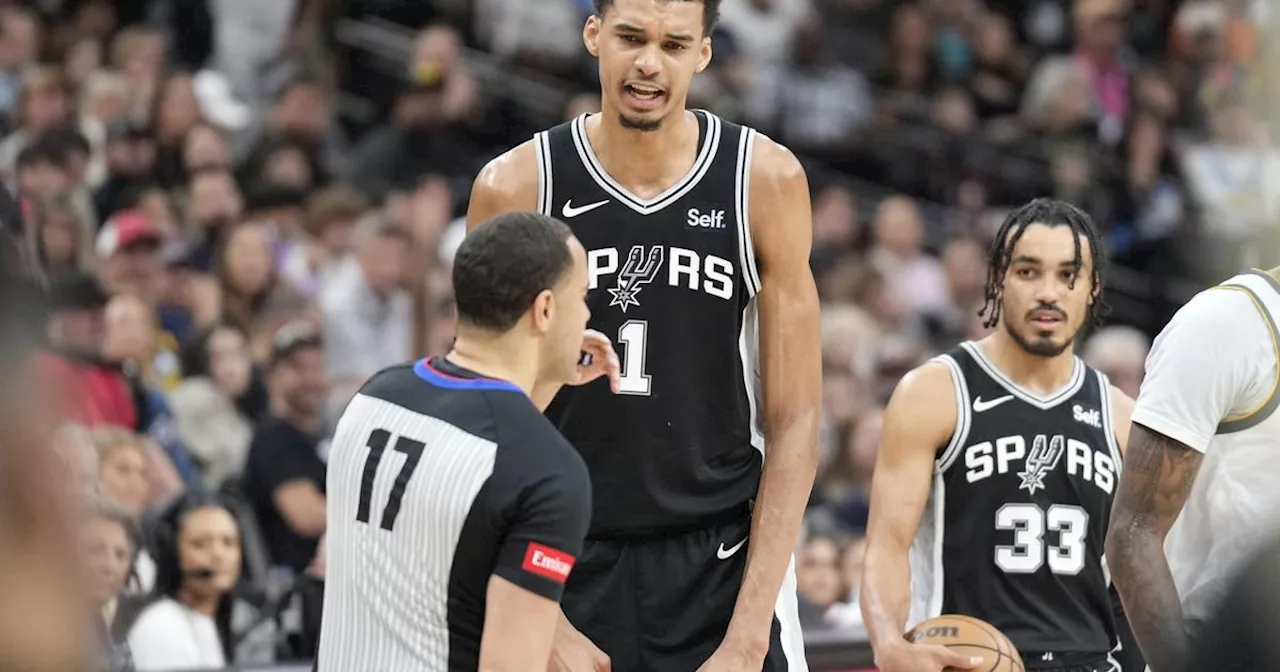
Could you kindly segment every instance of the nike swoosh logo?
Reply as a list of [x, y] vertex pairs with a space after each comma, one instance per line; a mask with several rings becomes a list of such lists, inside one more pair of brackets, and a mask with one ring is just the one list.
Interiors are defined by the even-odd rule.
[[717, 551], [717, 558], [721, 560], [725, 560], [733, 556], [747, 541], [744, 537], [744, 539], [728, 549], [725, 548], [722, 541]]
[[573, 207], [571, 200], [566, 202], [563, 207], [562, 212], [563, 217], [568, 218], [573, 218], [580, 215], [600, 207], [610, 202], [607, 198], [606, 200], [579, 207]]
[[1001, 397], [984, 402], [980, 396], [975, 399], [972, 406], [974, 412], [982, 412], [993, 408], [1009, 400], [1013, 399], [1013, 395], [1008, 395]]

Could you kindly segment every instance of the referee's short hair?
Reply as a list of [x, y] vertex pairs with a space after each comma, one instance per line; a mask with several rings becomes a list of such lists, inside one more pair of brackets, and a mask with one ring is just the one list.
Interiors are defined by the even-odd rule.
[[572, 266], [572, 256], [566, 243], [573, 235], [568, 226], [556, 219], [533, 212], [512, 212], [500, 214], [482, 223], [465, 237], [455, 256], [452, 276], [458, 319], [471, 326], [497, 333], [506, 332], [517, 323], [542, 291], [553, 288]]

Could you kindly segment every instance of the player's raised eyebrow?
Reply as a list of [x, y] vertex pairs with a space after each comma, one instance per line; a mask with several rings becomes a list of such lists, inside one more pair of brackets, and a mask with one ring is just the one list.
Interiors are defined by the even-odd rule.
[[1042, 265], [1044, 261], [1037, 257], [1026, 255], [1021, 255], [1014, 257], [1010, 260], [1010, 264], [1023, 264]]
[[[616, 32], [636, 35], [643, 35], [647, 32], [642, 28], [633, 24], [622, 22], [615, 24], [614, 29]], [[680, 42], [693, 42], [696, 38], [692, 35], [687, 33], [667, 33], [664, 38]]]

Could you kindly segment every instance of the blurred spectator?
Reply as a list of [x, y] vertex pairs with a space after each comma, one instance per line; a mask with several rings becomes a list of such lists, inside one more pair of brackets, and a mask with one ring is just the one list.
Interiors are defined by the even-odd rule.
[[92, 234], [93, 224], [82, 220], [67, 193], [60, 193], [47, 200], [34, 204], [35, 234], [28, 239], [32, 246], [31, 254], [46, 274], [51, 276], [82, 270], [91, 270], [95, 265], [96, 260]]
[[797, 151], [823, 158], [834, 158], [848, 153], [859, 129], [871, 118], [874, 108], [867, 81], [860, 73], [834, 60], [829, 53], [818, 18], [812, 17], [794, 27], [795, 37], [785, 58], [760, 72], [747, 105], [748, 116], [764, 129], [774, 129], [779, 140]]
[[107, 424], [131, 429], [137, 426], [138, 415], [127, 378], [117, 367], [110, 366], [103, 360], [102, 345], [104, 337], [104, 309], [109, 299], [105, 289], [89, 274], [76, 273], [56, 278], [51, 282], [49, 301], [52, 313], [49, 325], [49, 340], [52, 350], [43, 357], [45, 371], [59, 391], [64, 417], [92, 426]]
[[268, 544], [271, 561], [276, 566], [286, 568], [296, 575], [305, 569], [315, 556], [318, 540], [325, 530], [325, 483], [327, 442], [322, 442], [320, 414], [326, 393], [323, 339], [320, 333], [304, 322], [293, 322], [275, 333], [268, 373], [272, 413], [255, 428], [245, 468], [244, 489], [254, 508]]
[[138, 612], [126, 639], [140, 672], [212, 669], [273, 661], [273, 621], [261, 618], [256, 608], [234, 595], [233, 590], [240, 582], [243, 569], [241, 528], [232, 510], [220, 497], [196, 490], [185, 494], [169, 505], [156, 523], [155, 542], [157, 573], [155, 590], [148, 604]]
[[931, 312], [926, 322], [934, 349], [942, 351], [966, 337], [972, 316], [980, 309], [985, 297], [984, 291], [987, 273], [987, 251], [975, 239], [959, 238], [949, 241], [943, 249], [941, 256], [948, 300], [946, 305]]
[[129, 80], [129, 87], [133, 94], [133, 107], [130, 113], [139, 118], [146, 119], [150, 117], [152, 102], [156, 96], [165, 64], [165, 37], [158, 29], [140, 24], [124, 27], [114, 38], [110, 46], [108, 59], [112, 69], [122, 73]]
[[361, 194], [344, 185], [334, 185], [313, 194], [307, 201], [305, 222], [306, 240], [305, 247], [297, 247], [293, 256], [285, 260], [282, 274], [295, 287], [309, 296], [315, 294], [333, 278], [352, 252], [352, 242], [357, 223], [369, 209], [369, 204]]
[[120, 598], [133, 575], [134, 558], [141, 545], [141, 537], [131, 516], [116, 504], [105, 500], [97, 500], [92, 505], [87, 518], [82, 525], [80, 555], [85, 565], [86, 583], [89, 589], [92, 622], [98, 635], [97, 669], [112, 672], [125, 672], [132, 669], [132, 656], [126, 644], [113, 636], [110, 627], [115, 619]]
[[872, 80], [877, 87], [884, 90], [880, 104], [881, 113], [891, 119], [919, 118], [923, 113], [927, 98], [940, 83], [941, 76], [931, 54], [931, 32], [928, 16], [917, 3], [899, 4], [894, 11], [884, 58]]
[[183, 372], [187, 376], [171, 396], [180, 436], [198, 462], [206, 485], [215, 490], [229, 477], [239, 476], [243, 471], [253, 430], [252, 419], [238, 407], [238, 401], [249, 393], [253, 374], [248, 346], [244, 334], [228, 325], [220, 325], [195, 333], [183, 346]]
[[33, 13], [20, 7], [5, 7], [0, 13], [0, 113], [10, 116], [16, 113], [19, 108], [19, 98], [23, 88], [24, 75], [34, 63], [40, 49], [40, 27]]
[[[66, 154], [50, 143], [38, 140], [23, 148], [18, 154], [16, 160], [16, 192], [19, 199], [26, 202], [27, 206], [52, 199], [56, 194], [69, 192], [72, 186], [68, 171], [68, 160]], [[6, 163], [1, 165], [15, 165]]]
[[121, 211], [105, 222], [97, 237], [96, 250], [101, 266], [103, 279], [112, 292], [132, 293], [152, 307], [158, 299], [163, 278], [163, 265], [159, 250], [162, 241], [159, 234], [144, 214], [138, 211]]
[[137, 436], [127, 430], [116, 428], [101, 428], [92, 432], [90, 445], [95, 449], [99, 466], [97, 477], [99, 481], [98, 490], [103, 497], [120, 505], [136, 520], [140, 519], [147, 506], [152, 502], [150, 479], [149, 459], [146, 450]]
[[180, 186], [187, 181], [183, 159], [183, 147], [187, 134], [202, 120], [191, 75], [179, 73], [168, 76], [159, 87], [149, 117], [151, 126], [150, 135], [156, 141], [157, 153], [155, 176], [168, 188]]
[[35, 141], [45, 132], [70, 120], [70, 104], [68, 98], [68, 85], [62, 72], [54, 66], [43, 65], [30, 70], [25, 74], [17, 105], [16, 128], [0, 142], [0, 165], [10, 166], [23, 149]]
[[988, 12], [977, 24], [973, 67], [968, 79], [967, 88], [974, 100], [977, 116], [984, 120], [1000, 119], [1016, 115], [1024, 88], [1029, 78], [1031, 65], [1016, 43], [1012, 25], [1007, 17]]
[[1097, 132], [1099, 140], [1113, 146], [1121, 137], [1130, 102], [1129, 61], [1125, 49], [1125, 27], [1128, 14], [1128, 0], [1077, 0], [1074, 6], [1075, 33], [1077, 45], [1075, 61], [1088, 83], [1090, 114], [1098, 123]]
[[402, 287], [412, 242], [408, 234], [394, 224], [373, 220], [363, 224], [356, 234], [356, 256], [329, 280], [320, 299], [324, 318], [325, 358], [328, 378], [336, 396], [345, 401], [373, 374], [386, 367], [412, 358], [413, 310], [409, 293]]
[[937, 259], [924, 253], [924, 225], [918, 208], [912, 200], [904, 197], [893, 197], [885, 200], [877, 208], [873, 225], [875, 240], [868, 257], [885, 279], [892, 294], [907, 310], [917, 313], [924, 313], [944, 308], [948, 302], [945, 275]]
[[192, 176], [201, 171], [208, 170], [231, 170], [233, 164], [229, 146], [223, 133], [213, 126], [205, 123], [198, 123], [189, 129], [184, 138], [182, 150], [182, 164], [189, 181]]
[[1244, 243], [1272, 221], [1280, 210], [1280, 191], [1273, 187], [1280, 182], [1280, 156], [1270, 144], [1265, 142], [1263, 133], [1254, 114], [1240, 99], [1223, 102], [1212, 114], [1212, 135], [1207, 142], [1194, 144], [1184, 152], [1182, 166], [1187, 178], [1188, 187], [1204, 209], [1211, 235], [1222, 240]]
[[241, 190], [228, 169], [205, 168], [191, 174], [187, 187], [187, 200], [185, 208], [185, 220], [194, 233], [197, 248], [192, 254], [190, 261], [199, 270], [207, 271], [213, 268], [217, 249], [224, 244], [231, 228], [240, 221], [244, 211], [244, 200]]
[[1112, 384], [1132, 398], [1136, 399], [1139, 392], [1144, 374], [1144, 365], [1151, 343], [1149, 338], [1137, 329], [1124, 326], [1108, 326], [1099, 330], [1085, 342], [1083, 358], [1087, 365], [1107, 375]]
[[265, 305], [273, 293], [290, 291], [280, 284], [273, 269], [273, 259], [268, 234], [260, 224], [247, 223], [233, 226], [227, 234], [215, 262], [215, 271], [220, 283], [224, 317], [229, 324], [250, 335], [256, 334], [259, 320], [262, 316]]
[[825, 536], [811, 536], [804, 543], [796, 559], [796, 577], [798, 598], [806, 603], [805, 607], [811, 607], [817, 617], [809, 623], [802, 622], [802, 626], [819, 626], [825, 621], [825, 615], [832, 606], [844, 599], [848, 591], [839, 567], [841, 551], [838, 543], [835, 539]]
[[107, 219], [128, 205], [124, 202], [129, 193], [147, 184], [148, 177], [155, 164], [156, 154], [155, 144], [145, 127], [126, 118], [118, 117], [107, 122], [104, 131], [105, 179], [94, 194], [94, 203], [100, 218]]
[[752, 45], [742, 52], [753, 72], [761, 72], [784, 64], [796, 40], [796, 30], [810, 14], [812, 3], [808, 0], [724, 0], [721, 6], [721, 21], [726, 30], [742, 43]]

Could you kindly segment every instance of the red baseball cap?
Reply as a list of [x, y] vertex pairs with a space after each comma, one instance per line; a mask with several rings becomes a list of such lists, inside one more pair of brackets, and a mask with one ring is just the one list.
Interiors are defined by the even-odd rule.
[[96, 239], [96, 251], [99, 257], [107, 258], [124, 249], [136, 245], [146, 243], [158, 247], [162, 241], [159, 232], [153, 228], [146, 214], [136, 210], [126, 210], [118, 213], [109, 219], [102, 227]]

